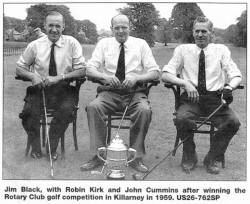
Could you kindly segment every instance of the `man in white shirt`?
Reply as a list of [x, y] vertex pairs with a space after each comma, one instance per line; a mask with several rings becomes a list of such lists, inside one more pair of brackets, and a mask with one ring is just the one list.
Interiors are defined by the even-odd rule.
[[[238, 68], [231, 58], [229, 49], [225, 45], [211, 43], [213, 32], [213, 23], [204, 17], [199, 17], [194, 21], [193, 34], [195, 40], [195, 44], [186, 44], [176, 47], [172, 58], [169, 62], [163, 69], [162, 81], [169, 82], [179, 85], [185, 90], [180, 99], [180, 105], [177, 110], [176, 123], [177, 130], [180, 135], [182, 140], [187, 137], [190, 137], [183, 145], [183, 153], [181, 165], [184, 171], [188, 172], [196, 167], [197, 159], [197, 155], [195, 149], [195, 145], [192, 131], [196, 126], [194, 121], [195, 117], [202, 115], [207, 116], [215, 110], [221, 103], [221, 95], [228, 105], [219, 110], [211, 119], [212, 122], [218, 130], [210, 145], [210, 148], [203, 162], [206, 169], [209, 173], [218, 174], [219, 170], [217, 163], [221, 161], [231, 139], [239, 129], [240, 123], [234, 112], [227, 106], [233, 101], [232, 90], [240, 84], [242, 76]], [[180, 79], [175, 75], [180, 74]]]
[[21, 77], [26, 78], [32, 81], [32, 86], [28, 87], [25, 99], [25, 104], [22, 112], [19, 116], [22, 120], [23, 127], [27, 133], [32, 148], [31, 153], [31, 157], [36, 158], [41, 158], [42, 155], [40, 141], [40, 115], [42, 104], [42, 99], [41, 88], [43, 85], [45, 92], [47, 108], [52, 108], [56, 110], [51, 121], [49, 133], [50, 138], [52, 159], [56, 160], [58, 156], [56, 151], [60, 137], [63, 135], [69, 124], [73, 119], [72, 115], [75, 105], [77, 104], [78, 96], [74, 87], [70, 86], [69, 82], [64, 79], [80, 77], [85, 75], [85, 62], [82, 53], [82, 47], [76, 39], [70, 36], [62, 35], [65, 26], [64, 17], [59, 12], [51, 11], [46, 16], [44, 25], [47, 35], [36, 40], [30, 43], [20, 57], [17, 63], [16, 74]]
[[[129, 20], [127, 16], [120, 14], [112, 18], [111, 23], [111, 30], [113, 31], [114, 37], [110, 38], [101, 39], [97, 45], [87, 66], [87, 76], [101, 81], [109, 87], [109, 91], [98, 88], [98, 95], [96, 99], [89, 104], [86, 108], [90, 133], [90, 147], [92, 158], [90, 161], [81, 166], [81, 170], [84, 171], [93, 169], [101, 165], [102, 163], [96, 155], [97, 152], [97, 148], [105, 146], [106, 136], [106, 126], [103, 119], [108, 112], [124, 111], [126, 105], [128, 105], [131, 95], [131, 91], [138, 81], [145, 82], [159, 78], [159, 68], [146, 41], [141, 39], [129, 36], [130, 27], [129, 24]], [[132, 99], [131, 103], [128, 110], [132, 118], [132, 123], [130, 131], [130, 146], [137, 150], [137, 157], [134, 161], [130, 163], [130, 166], [141, 172], [145, 172], [149, 169], [143, 164], [142, 158], [145, 153], [145, 147], [144, 142], [151, 120], [152, 111], [147, 96], [144, 92], [136, 92]]]

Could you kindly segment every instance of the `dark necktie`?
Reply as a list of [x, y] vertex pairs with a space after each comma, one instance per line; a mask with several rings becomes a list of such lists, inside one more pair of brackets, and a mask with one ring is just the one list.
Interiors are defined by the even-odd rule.
[[206, 81], [205, 64], [205, 57], [204, 52], [202, 49], [199, 56], [199, 65], [198, 82], [198, 91], [200, 95], [202, 95], [206, 94]]
[[54, 55], [54, 48], [56, 44], [54, 42], [51, 46], [50, 60], [49, 67], [49, 76], [56, 76], [57, 74], [56, 65]]
[[121, 47], [120, 54], [118, 60], [117, 68], [115, 76], [121, 81], [119, 82], [123, 82], [125, 78], [125, 58], [124, 43], [121, 43]]

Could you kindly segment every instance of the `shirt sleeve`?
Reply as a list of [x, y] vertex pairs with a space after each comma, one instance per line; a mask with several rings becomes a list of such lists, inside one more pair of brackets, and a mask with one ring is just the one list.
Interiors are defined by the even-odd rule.
[[162, 72], [168, 72], [174, 75], [178, 75], [176, 74], [179, 73], [181, 68], [183, 65], [183, 61], [181, 49], [181, 46], [179, 46], [175, 48], [174, 52], [172, 57], [168, 63], [168, 64], [163, 67]]
[[82, 47], [78, 41], [76, 40], [75, 40], [73, 48], [73, 64], [72, 66], [73, 70], [82, 69], [86, 67], [85, 59], [84, 58], [82, 52]]
[[158, 66], [152, 53], [152, 51], [149, 46], [146, 42], [147, 41], [143, 41], [142, 48], [142, 64], [144, 68], [147, 72], [154, 71], [158, 71], [160, 72], [159, 66]]
[[97, 69], [101, 68], [103, 63], [104, 63], [104, 55], [102, 49], [103, 51], [103, 42], [102, 40], [98, 42], [92, 54], [92, 56], [90, 60], [88, 61], [87, 65], [87, 69]]
[[224, 47], [224, 51], [221, 53], [223, 53], [221, 62], [222, 66], [222, 69], [225, 70], [225, 71], [227, 75], [227, 79], [230, 81], [232, 78], [237, 77], [242, 77], [242, 75], [236, 64], [234, 62], [231, 57], [231, 53], [229, 49], [225, 46], [222, 47]]
[[33, 67], [34, 66], [30, 66], [34, 64], [35, 60], [35, 52], [34, 47], [32, 43], [30, 43], [27, 47], [23, 53], [20, 57], [16, 64], [17, 64], [18, 67], [26, 69], [26, 70], [34, 72]]

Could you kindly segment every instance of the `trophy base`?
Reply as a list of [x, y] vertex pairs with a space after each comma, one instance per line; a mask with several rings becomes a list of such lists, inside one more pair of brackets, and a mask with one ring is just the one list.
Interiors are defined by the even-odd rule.
[[107, 179], [110, 180], [124, 180], [125, 179], [125, 175], [123, 171], [121, 170], [110, 170], [110, 171], [107, 175]]

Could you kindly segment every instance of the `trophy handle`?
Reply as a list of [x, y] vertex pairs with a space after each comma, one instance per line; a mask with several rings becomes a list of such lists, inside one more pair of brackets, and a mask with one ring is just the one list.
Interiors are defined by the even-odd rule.
[[100, 154], [100, 152], [105, 152], [106, 155], [106, 147], [100, 147], [99, 149], [98, 147], [97, 155], [99, 159], [100, 159], [106, 163], [106, 161]]
[[[136, 156], [136, 150], [132, 148], [129, 148], [128, 150], [129, 154], [131, 154], [132, 152], [133, 156], [132, 159], [128, 160], [127, 163], [127, 164], [135, 160]], [[130, 156], [130, 155], [129, 155], [129, 156]]]

